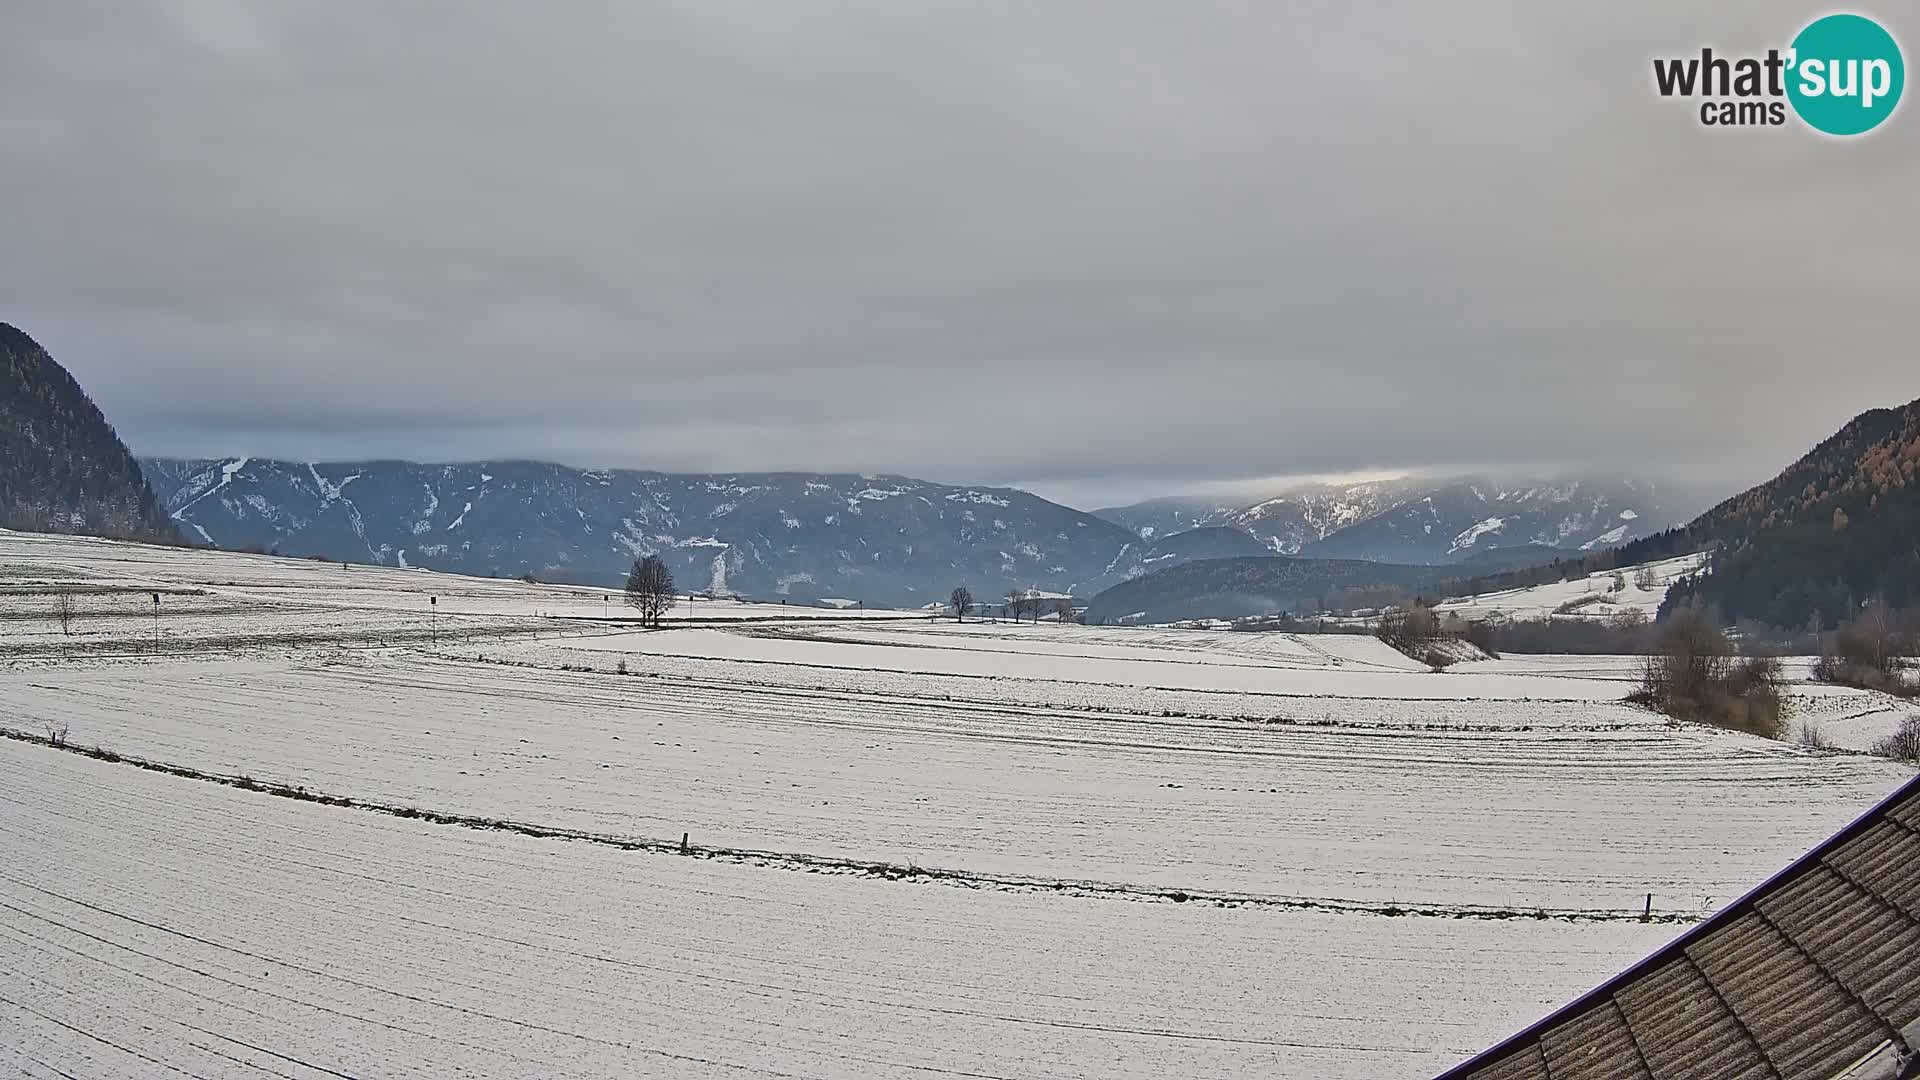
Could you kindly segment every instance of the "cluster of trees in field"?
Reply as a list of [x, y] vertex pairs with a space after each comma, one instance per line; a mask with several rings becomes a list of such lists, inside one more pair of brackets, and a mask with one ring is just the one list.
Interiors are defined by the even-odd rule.
[[[1465, 619], [1457, 612], [1441, 613], [1424, 597], [1382, 609], [1369, 631], [1400, 652], [1440, 668], [1451, 662], [1445, 642], [1466, 641], [1491, 657], [1507, 654], [1646, 655], [1656, 650], [1660, 630], [1641, 610], [1629, 608], [1608, 619], [1568, 619], [1542, 618], [1494, 621]], [[1311, 631], [1326, 624], [1312, 620], [1287, 620], [1283, 623], [1267, 622], [1261, 628]]]
[[[1778, 639], [1758, 624], [1748, 623], [1729, 633], [1722, 617], [1697, 599], [1665, 609], [1659, 623], [1630, 618], [1607, 623], [1559, 622], [1540, 627], [1519, 626], [1517, 631], [1583, 634], [1602, 647], [1591, 651], [1644, 655], [1645, 663], [1640, 685], [1629, 699], [1681, 720], [1700, 722], [1775, 739], [1787, 737], [1787, 692]], [[1816, 679], [1909, 697], [1920, 697], [1920, 684], [1911, 675], [1920, 649], [1920, 610], [1898, 610], [1878, 597], [1857, 616], [1831, 631], [1800, 636], [1795, 645], [1817, 644], [1821, 653], [1812, 670]], [[1920, 759], [1920, 717], [1915, 717], [1871, 749], [1876, 753], [1905, 760]], [[1516, 631], [1515, 623], [1488, 627], [1495, 636]], [[1567, 647], [1577, 643], [1561, 640], [1550, 651], [1590, 651]], [[1802, 736], [1818, 745], [1817, 731]]]
[[998, 605], [978, 603], [969, 587], [962, 585], [954, 588], [948, 597], [948, 606], [954, 613], [956, 620], [963, 621], [967, 615], [983, 610], [1016, 621], [1028, 619], [1036, 623], [1044, 616], [1051, 616], [1063, 624], [1075, 621], [1075, 605], [1070, 597], [1040, 595], [1033, 589], [1012, 588], [1008, 590], [1004, 602]]
[[1766, 651], [1742, 652], [1705, 607], [1693, 605], [1676, 610], [1657, 626], [1653, 651], [1647, 657], [1640, 687], [1628, 698], [1680, 720], [1699, 722], [1774, 739], [1786, 736], [1786, 682], [1780, 660]]
[[1467, 638], [1491, 654], [1642, 655], [1652, 650], [1655, 632], [1651, 619], [1637, 609], [1628, 609], [1608, 618], [1557, 619], [1548, 617], [1472, 623], [1467, 632]]
[[1857, 617], [1824, 636], [1822, 652], [1812, 671], [1815, 679], [1893, 694], [1909, 698], [1920, 697], [1920, 681], [1914, 678], [1915, 655], [1920, 653], [1920, 609], [1896, 610], [1882, 598], [1876, 598]]
[[1410, 603], [1382, 609], [1375, 625], [1375, 633], [1383, 642], [1408, 656], [1440, 670], [1473, 653], [1451, 645], [1456, 642], [1468, 642], [1491, 656], [1498, 656], [1484, 639], [1486, 624], [1470, 622], [1453, 613], [1442, 615], [1425, 599], [1416, 599]]
[[1444, 635], [1457, 636], [1455, 632], [1443, 627], [1442, 620], [1425, 600], [1416, 600], [1407, 606], [1390, 608], [1382, 612], [1378, 622], [1377, 635], [1383, 642], [1410, 656], [1423, 659], [1425, 651]]

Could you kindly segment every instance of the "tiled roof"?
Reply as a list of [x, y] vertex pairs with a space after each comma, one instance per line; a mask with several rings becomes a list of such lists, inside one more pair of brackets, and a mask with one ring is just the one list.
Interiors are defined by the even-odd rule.
[[1864, 816], [1737, 902], [1604, 985], [1501, 1044], [1442, 1075], [1441, 1080], [1840, 1080], [1920, 1077], [1920, 884], [1920, 781], [1918, 776]]

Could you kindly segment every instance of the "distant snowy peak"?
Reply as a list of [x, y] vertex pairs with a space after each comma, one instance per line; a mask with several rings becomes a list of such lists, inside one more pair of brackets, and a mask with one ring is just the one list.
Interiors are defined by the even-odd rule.
[[1301, 488], [1255, 504], [1230, 515], [1220, 523], [1245, 530], [1260, 539], [1273, 554], [1300, 554], [1307, 546], [1367, 520], [1409, 497], [1417, 489], [1405, 480], [1389, 480], [1340, 485], [1325, 484]]
[[1453, 562], [1489, 548], [1533, 546], [1556, 549], [1595, 550], [1654, 533], [1681, 523], [1695, 508], [1689, 501], [1675, 504], [1662, 497], [1658, 485], [1630, 478], [1580, 478], [1543, 482], [1498, 483], [1476, 478], [1437, 483], [1358, 523], [1303, 548], [1303, 553], [1317, 556], [1427, 563]]
[[1500, 482], [1477, 478], [1401, 479], [1303, 486], [1240, 508], [1225, 509], [1201, 500], [1169, 499], [1100, 511], [1101, 516], [1131, 528], [1150, 541], [1166, 534], [1150, 531], [1171, 522], [1188, 529], [1222, 526], [1246, 532], [1273, 554], [1428, 564], [1456, 561], [1488, 549], [1528, 546], [1591, 550], [1625, 542], [1677, 525], [1698, 508], [1690, 498], [1666, 499], [1659, 485], [1633, 478], [1578, 478]]

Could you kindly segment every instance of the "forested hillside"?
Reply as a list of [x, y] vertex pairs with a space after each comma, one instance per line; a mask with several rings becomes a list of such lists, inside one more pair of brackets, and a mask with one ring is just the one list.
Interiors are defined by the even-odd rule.
[[1725, 620], [1752, 619], [1783, 627], [1832, 626], [1875, 596], [1900, 609], [1920, 602], [1920, 400], [1901, 407], [1863, 413], [1770, 481], [1723, 502], [1689, 526], [1688, 533], [1720, 544], [1704, 575], [1669, 592], [1669, 605], [1697, 598], [1716, 606]]
[[24, 331], [0, 322], [0, 528], [144, 538], [171, 538], [176, 534], [130, 453], [78, 382]]
[[1713, 552], [1702, 573], [1669, 589], [1663, 612], [1697, 600], [1712, 606], [1726, 623], [1751, 620], [1787, 629], [1833, 628], [1876, 596], [1895, 608], [1920, 605], [1920, 419], [1920, 400], [1903, 406], [1864, 412], [1769, 481], [1726, 499], [1686, 525], [1580, 559], [1558, 560], [1545, 566], [1447, 583], [1448, 595], [1466, 595], [1529, 585], [1706, 550]]

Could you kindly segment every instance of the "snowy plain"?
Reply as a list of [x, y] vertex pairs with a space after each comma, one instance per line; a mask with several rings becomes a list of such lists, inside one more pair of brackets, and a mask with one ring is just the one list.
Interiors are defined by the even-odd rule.
[[1433, 1074], [1660, 944], [1672, 926], [1340, 915], [1000, 892], [791, 872], [448, 827], [297, 803], [0, 741], [0, 1031], [0, 1067], [16, 1075], [122, 1080], [155, 1076], [822, 1077], [1416, 1077]]
[[1351, 728], [1341, 725], [1276, 725], [1005, 707], [402, 658], [349, 658], [318, 668], [270, 662], [197, 665], [189, 670], [0, 675], [12, 715], [31, 730], [63, 727], [81, 745], [319, 792], [632, 838], [692, 837], [709, 845], [923, 866], [944, 871], [1356, 904], [1632, 913], [1652, 891], [1659, 909], [1699, 914], [1776, 868], [1897, 784], [1902, 771], [1877, 759], [1819, 755], [1713, 732], [1645, 725], [1528, 731], [1522, 713], [1497, 730]]
[[[1482, 676], [1464, 670], [1442, 678], [1372, 638], [1353, 635], [1275, 635], [1282, 644], [1299, 648], [1297, 656], [1252, 657], [1220, 651], [1200, 655], [1155, 644], [1129, 645], [1123, 628], [1038, 625], [1021, 628], [990, 645], [970, 633], [948, 634], [936, 623], [918, 634], [877, 633], [868, 628], [828, 632], [793, 626], [769, 632], [736, 633], [719, 630], [681, 630], [663, 634], [611, 634], [578, 640], [574, 649], [858, 671], [872, 670], [979, 679], [1038, 679], [1070, 684], [1229, 693], [1392, 699], [1497, 699], [1618, 700], [1586, 682], [1542, 676], [1524, 679]], [[1207, 631], [1188, 631], [1194, 635], [1224, 636]]]
[[[1672, 724], [1621, 703], [1636, 658], [1514, 657], [1436, 674], [1367, 638], [968, 622], [811, 609], [646, 634], [567, 611], [552, 586], [0, 533], [0, 727], [121, 760], [0, 739], [0, 1031], [0, 1066], [31, 1076], [444, 1076], [1223, 1076], [1421, 1077], [1485, 1046], [1634, 960], [1801, 853], [1912, 774], [1887, 762]], [[1829, 726], [1859, 721], [1879, 703], [1802, 686]], [[97, 585], [64, 633], [48, 598], [88, 582]], [[139, 589], [165, 589], [156, 630]], [[1634, 919], [1651, 892], [1658, 920]], [[456, 610], [420, 614], [425, 595]]]
[[[431, 614], [446, 617], [572, 620], [593, 623], [635, 619], [617, 589], [436, 573], [423, 570], [197, 549], [168, 548], [83, 537], [0, 532], [0, 592], [65, 583], [117, 586], [131, 591], [190, 587], [210, 595], [246, 603], [345, 608], [356, 611], [388, 611], [424, 622]], [[667, 624], [818, 617], [838, 620], [924, 618], [925, 612], [769, 603], [703, 597], [681, 601], [664, 617]]]

